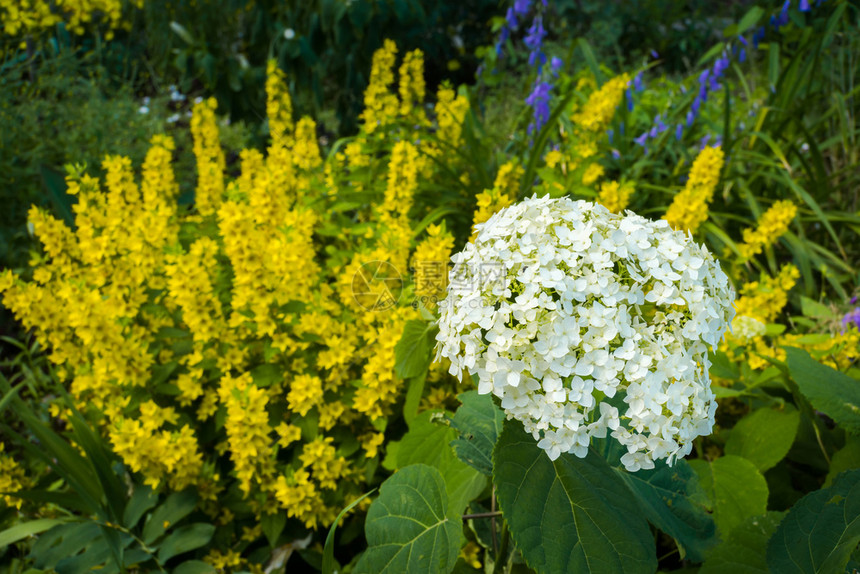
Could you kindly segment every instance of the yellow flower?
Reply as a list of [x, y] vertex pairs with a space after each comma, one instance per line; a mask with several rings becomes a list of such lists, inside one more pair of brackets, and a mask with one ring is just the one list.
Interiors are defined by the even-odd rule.
[[674, 229], [687, 231], [695, 233], [708, 216], [708, 206], [711, 201], [718, 182], [724, 161], [724, 154], [720, 147], [704, 147], [694, 161], [685, 187], [674, 199], [664, 217]]
[[462, 126], [466, 115], [469, 109], [469, 101], [465, 95], [455, 94], [454, 90], [447, 83], [442, 83], [437, 93], [437, 101], [434, 108], [438, 126], [437, 137], [452, 148], [456, 149], [462, 146]]
[[303, 416], [307, 414], [309, 410], [321, 403], [323, 398], [322, 382], [319, 377], [304, 374], [297, 376], [290, 381], [290, 389], [287, 395], [287, 402], [291, 410]]
[[364, 110], [361, 115], [364, 125], [364, 130], [367, 134], [371, 134], [377, 129], [390, 123], [396, 118], [400, 107], [397, 96], [390, 91], [390, 87], [394, 82], [393, 68], [395, 63], [397, 48], [393, 41], [386, 39], [382, 47], [374, 53], [369, 84], [364, 94]]
[[762, 252], [763, 249], [771, 246], [788, 230], [788, 226], [797, 214], [797, 206], [787, 200], [776, 201], [759, 219], [757, 229], [744, 229], [743, 234], [744, 243], [739, 244], [738, 248], [743, 258], [748, 259]]
[[220, 205], [224, 191], [224, 178], [223, 174], [226, 164], [224, 154], [221, 148], [215, 114], [217, 102], [213, 97], [194, 105], [192, 110], [191, 127], [193, 138], [193, 147], [197, 162], [198, 181], [195, 197], [197, 211], [204, 216], [214, 214]]
[[415, 50], [406, 54], [399, 72], [400, 115], [406, 118], [410, 118], [419, 123], [423, 123], [425, 119], [422, 106], [425, 98], [424, 63], [423, 51]]
[[448, 283], [448, 266], [454, 246], [454, 237], [445, 229], [444, 224], [440, 225], [431, 224], [427, 229], [427, 237], [417, 245], [412, 260], [412, 266], [415, 271], [414, 280], [416, 296], [430, 297], [431, 304], [435, 305], [432, 299], [443, 296]]
[[293, 130], [293, 112], [292, 103], [283, 72], [277, 65], [276, 60], [270, 59], [267, 63], [267, 72], [266, 91], [267, 97], [266, 108], [272, 147], [288, 147]]
[[[479, 224], [487, 221], [494, 214], [503, 208], [509, 206], [514, 202], [519, 185], [524, 172], [522, 167], [512, 161], [504, 164], [500, 167], [494, 182], [494, 187], [477, 195], [477, 208], [474, 214], [472, 228]], [[474, 231], [470, 239], [472, 242], [478, 233]]]
[[634, 188], [631, 182], [620, 183], [616, 181], [609, 181], [601, 184], [598, 198], [598, 202], [610, 211], [614, 213], [620, 213], [626, 209], [629, 203], [630, 198], [634, 192]]

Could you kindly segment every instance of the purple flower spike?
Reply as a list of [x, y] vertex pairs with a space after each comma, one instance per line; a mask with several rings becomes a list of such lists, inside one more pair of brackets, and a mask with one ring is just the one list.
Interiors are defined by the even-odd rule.
[[557, 76], [559, 72], [563, 65], [563, 61], [557, 57], [552, 57], [550, 64], [550, 68], [553, 75]]
[[648, 137], [648, 132], [645, 132], [638, 137], [634, 139], [634, 142], [643, 147], [645, 147]]
[[634, 80], [634, 87], [637, 92], [641, 92], [644, 88], [643, 82], [642, 79], [642, 72], [638, 73], [640, 74], [637, 74]]
[[547, 33], [542, 24], [542, 18], [539, 16], [534, 19], [531, 27], [529, 28], [527, 36], [524, 38], [524, 42], [529, 49], [533, 51], [541, 50], [542, 42]]
[[614, 132], [612, 129], [608, 129], [610, 130], [607, 130], [607, 135], [609, 143], [612, 143], [613, 141], [614, 136]]
[[694, 123], [695, 118], [695, 114], [691, 111], [689, 111], [686, 116], [686, 126], [689, 127]]
[[676, 131], [675, 134], [676, 140], [680, 141], [682, 139], [683, 135], [683, 125], [679, 123], [676, 127]]
[[513, 8], [517, 15], [526, 15], [529, 11], [531, 7], [532, 0], [515, 0]]
[[620, 159], [621, 155], [619, 151], [615, 149], [612, 149], [612, 152], [611, 152], [614, 159]]
[[513, 7], [509, 7], [507, 11], [506, 16], [507, 25], [512, 29], [517, 29], [519, 24]]
[[799, 6], [799, 10], [802, 12], [807, 12], [810, 10], [810, 6], [808, 0], [800, 0]]
[[629, 88], [625, 91], [625, 100], [626, 98], [628, 112], [632, 111], [634, 106], [633, 97], [632, 99], [632, 94]]
[[651, 56], [655, 59], [659, 59], [659, 53], [655, 50], [652, 49], [650, 52]]
[[745, 62], [746, 58], [746, 50], [745, 48], [741, 48], [739, 55], [739, 62], [741, 63]]
[[745, 46], [748, 46], [748, 42], [745, 37], [741, 35], [742, 36], [738, 36], [739, 41]]
[[693, 114], [698, 114], [702, 101], [701, 99], [697, 97], [693, 102], [691, 106], [691, 110]]
[[548, 122], [550, 114], [549, 104], [550, 98], [550, 92], [552, 87], [549, 83], [538, 80], [535, 84], [534, 89], [530, 95], [525, 100], [526, 104], [533, 108], [534, 112], [534, 121], [529, 130], [529, 134], [534, 130], [539, 130]]

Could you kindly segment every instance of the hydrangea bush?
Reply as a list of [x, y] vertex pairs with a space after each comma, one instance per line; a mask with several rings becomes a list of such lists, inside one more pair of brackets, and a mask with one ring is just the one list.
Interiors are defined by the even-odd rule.
[[709, 252], [664, 221], [652, 222], [632, 213], [616, 214], [589, 202], [533, 197], [500, 211], [480, 226], [476, 239], [453, 257], [454, 266], [440, 321], [438, 357], [451, 359], [450, 373], [462, 378], [464, 370], [477, 377], [479, 394], [496, 394], [508, 416], [519, 419], [554, 461], [563, 451], [586, 457], [591, 437], [605, 437], [607, 432], [628, 449], [622, 460], [628, 471], [654, 467], [654, 460], [689, 455], [694, 437], [711, 434], [717, 402], [709, 384], [707, 352], [718, 344], [732, 319], [734, 294], [725, 274]]

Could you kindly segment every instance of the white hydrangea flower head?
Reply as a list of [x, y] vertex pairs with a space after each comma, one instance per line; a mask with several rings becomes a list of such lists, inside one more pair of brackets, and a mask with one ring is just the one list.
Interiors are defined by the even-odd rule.
[[710, 388], [708, 350], [719, 343], [734, 315], [734, 292], [715, 258], [685, 233], [671, 229], [666, 221], [651, 221], [630, 212], [615, 214], [591, 202], [535, 196], [498, 212], [477, 228], [477, 238], [453, 257], [447, 296], [440, 304], [437, 357], [451, 360], [451, 373], [461, 379], [467, 373], [476, 376], [479, 393], [497, 395], [508, 417], [521, 421], [553, 461], [564, 452], [585, 458], [591, 437], [613, 437], [628, 449], [621, 461], [629, 471], [653, 468], [655, 459], [670, 462], [691, 452], [693, 438], [711, 433], [717, 401]]

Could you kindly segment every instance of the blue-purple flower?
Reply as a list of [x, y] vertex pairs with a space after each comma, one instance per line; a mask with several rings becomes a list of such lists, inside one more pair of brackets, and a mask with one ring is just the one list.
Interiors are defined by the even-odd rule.
[[526, 104], [533, 108], [534, 112], [534, 120], [530, 125], [528, 129], [529, 134], [539, 130], [548, 122], [550, 114], [549, 104], [551, 95], [552, 85], [538, 78], [535, 83], [533, 91], [525, 100]]

